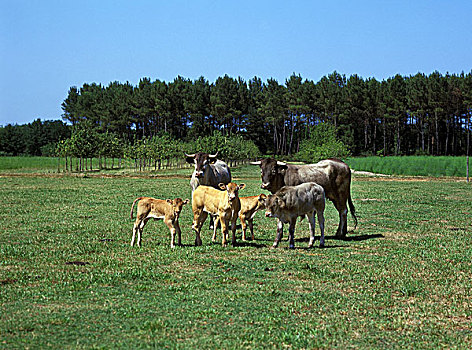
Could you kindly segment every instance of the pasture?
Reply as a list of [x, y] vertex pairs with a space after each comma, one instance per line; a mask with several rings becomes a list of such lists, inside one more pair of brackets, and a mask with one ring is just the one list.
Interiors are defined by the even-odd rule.
[[[142, 248], [129, 247], [133, 222], [128, 215], [134, 198], [145, 195], [160, 198], [191, 198], [188, 178], [29, 176], [0, 176], [0, 303], [0, 348], [283, 348], [472, 348], [472, 252], [472, 186], [462, 181], [423, 178], [414, 180], [359, 177], [353, 178], [352, 195], [359, 218], [358, 230], [348, 233], [346, 241], [333, 238], [338, 222], [337, 213], [331, 203], [326, 204], [326, 248], [306, 249], [309, 237], [307, 219], [297, 224], [295, 250], [287, 249], [287, 228], [279, 249], [269, 249], [275, 237], [275, 221], [258, 212], [255, 222], [255, 241], [241, 242], [239, 229], [237, 247], [212, 244], [207, 224], [202, 231], [203, 247], [194, 247], [191, 206], [185, 206], [180, 219], [184, 246], [170, 249], [170, 234], [163, 222], [149, 222], [144, 231]], [[246, 196], [262, 193], [258, 167], [234, 171], [235, 182], [248, 184], [239, 195]]]

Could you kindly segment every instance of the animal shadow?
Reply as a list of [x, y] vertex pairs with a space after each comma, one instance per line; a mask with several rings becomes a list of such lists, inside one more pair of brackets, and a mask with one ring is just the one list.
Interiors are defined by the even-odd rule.
[[346, 242], [352, 241], [356, 242], [359, 241], [363, 241], [371, 239], [382, 238], [385, 236], [381, 234], [374, 234], [368, 235], [370, 234], [356, 235], [352, 235], [352, 232], [349, 232], [347, 236], [343, 237], [334, 236], [325, 236], [326, 239], [335, 240], [348, 241]]

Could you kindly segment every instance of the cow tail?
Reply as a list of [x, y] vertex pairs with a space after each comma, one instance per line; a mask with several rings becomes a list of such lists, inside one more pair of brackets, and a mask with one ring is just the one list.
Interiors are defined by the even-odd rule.
[[133, 219], [133, 214], [135, 203], [145, 197], [138, 197], [140, 198], [136, 198], [133, 203], [131, 207], [130, 216], [131, 219]]
[[348, 203], [351, 214], [354, 220], [355, 224], [354, 231], [357, 227], [358, 221], [357, 217], [355, 213], [355, 208], [352, 201], [351, 196], [350, 194], [348, 198]]

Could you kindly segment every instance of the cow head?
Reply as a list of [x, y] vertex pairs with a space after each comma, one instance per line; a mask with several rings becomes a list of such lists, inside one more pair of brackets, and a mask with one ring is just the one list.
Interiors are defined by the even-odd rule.
[[177, 198], [173, 200], [169, 199], [166, 200], [170, 205], [171, 206], [175, 216], [178, 218], [185, 204], [189, 203], [189, 199], [183, 200], [181, 198]]
[[285, 202], [278, 196], [274, 194], [270, 195], [269, 195], [265, 201], [266, 210], [265, 215], [267, 217], [279, 217], [279, 212], [285, 208]]
[[232, 182], [231, 182], [226, 185], [223, 183], [219, 183], [218, 186], [221, 190], [226, 190], [228, 193], [228, 198], [229, 202], [233, 201], [237, 198], [239, 198], [238, 194], [239, 190], [240, 190], [244, 189], [246, 185], [244, 183], [239, 185], [236, 184]]
[[271, 158], [267, 158], [256, 162], [250, 162], [254, 165], [259, 165], [261, 169], [261, 175], [262, 183], [261, 188], [269, 191], [272, 193], [274, 193], [284, 186], [284, 179], [285, 171], [287, 168], [287, 164], [276, 160]]
[[187, 163], [194, 164], [195, 168], [194, 172], [197, 178], [202, 178], [207, 168], [210, 164], [214, 164], [217, 160], [217, 156], [218, 152], [217, 153], [213, 155], [207, 153], [200, 152], [193, 154], [187, 154], [185, 153]]
[[263, 194], [260, 194], [258, 197], [258, 201], [257, 205], [256, 210], [261, 210], [266, 208], [266, 205], [267, 195]]

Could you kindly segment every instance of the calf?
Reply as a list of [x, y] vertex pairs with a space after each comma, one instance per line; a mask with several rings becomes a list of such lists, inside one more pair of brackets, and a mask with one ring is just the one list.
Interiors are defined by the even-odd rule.
[[[241, 204], [241, 208], [239, 213], [239, 217], [241, 222], [242, 230], [242, 241], [246, 240], [246, 229], [248, 224], [251, 234], [251, 240], [254, 240], [253, 224], [253, 220], [257, 212], [257, 211], [265, 209], [265, 201], [268, 197], [264, 194], [260, 194], [259, 196], [241, 197], [240, 200]], [[247, 225], [245, 224], [247, 220]]]
[[[239, 212], [239, 217], [241, 222], [242, 230], [242, 240], [245, 241], [246, 239], [246, 233], [247, 225], [249, 225], [250, 230], [252, 238], [250, 239], [254, 240], [253, 225], [253, 219], [257, 211], [261, 210], [265, 208], [265, 201], [267, 197], [265, 194], [262, 194], [258, 196], [240, 197], [241, 208]], [[212, 240], [214, 243], [216, 240], [216, 227], [219, 219], [217, 217], [216, 221], [215, 228]]]
[[294, 186], [284, 186], [273, 195], [269, 195], [266, 201], [266, 217], [278, 217], [277, 231], [277, 235], [274, 243], [273, 248], [277, 247], [283, 235], [283, 223], [289, 223], [289, 247], [294, 249], [294, 233], [297, 218], [305, 215], [308, 217], [310, 228], [310, 236], [309, 247], [312, 247], [314, 243], [315, 227], [315, 211], [317, 215], [321, 232], [320, 247], [324, 247], [324, 223], [325, 193], [324, 188], [313, 182], [309, 182]]
[[[192, 206], [194, 218], [192, 227], [196, 234], [195, 246], [198, 246], [202, 244], [200, 233], [201, 228], [208, 215], [217, 215], [217, 220], [221, 223], [222, 233], [222, 245], [225, 246], [229, 223], [231, 220], [232, 238], [232, 245], [234, 246], [236, 242], [235, 235], [237, 217], [241, 206], [238, 194], [239, 190], [244, 189], [246, 184], [237, 185], [231, 182], [226, 185], [222, 183], [219, 184], [221, 191], [208, 186], [199, 185], [192, 194]], [[216, 231], [216, 223], [215, 228]]]
[[171, 233], [171, 247], [175, 248], [175, 233], [177, 233], [177, 244], [181, 246], [181, 231], [178, 220], [183, 206], [189, 202], [188, 198], [184, 201], [180, 198], [163, 200], [147, 197], [140, 197], [135, 199], [132, 205], [130, 215], [133, 220], [133, 212], [135, 204], [139, 201], [137, 208], [137, 216], [133, 228], [133, 233], [131, 242], [131, 246], [134, 246], [136, 234], [137, 232], [137, 245], [141, 247], [141, 236], [144, 227], [149, 219], [153, 218], [157, 220], [163, 219], [165, 224], [167, 225]]

